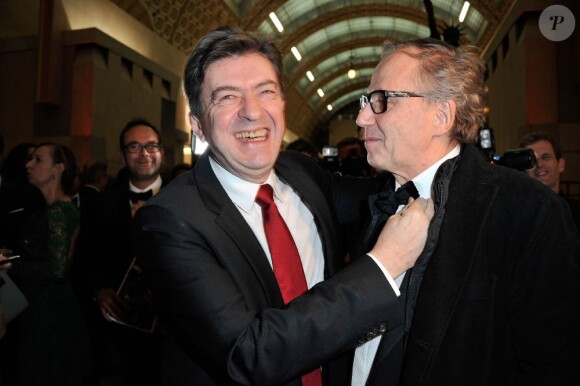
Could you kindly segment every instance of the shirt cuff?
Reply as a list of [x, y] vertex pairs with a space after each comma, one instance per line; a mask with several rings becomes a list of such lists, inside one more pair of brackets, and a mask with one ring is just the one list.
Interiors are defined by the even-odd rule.
[[400, 292], [399, 288], [395, 281], [391, 276], [387, 270], [379, 260], [371, 254], [367, 252], [367, 255], [371, 257], [379, 267], [381, 269], [388, 281], [391, 286], [397, 297], [399, 297], [401, 293]]

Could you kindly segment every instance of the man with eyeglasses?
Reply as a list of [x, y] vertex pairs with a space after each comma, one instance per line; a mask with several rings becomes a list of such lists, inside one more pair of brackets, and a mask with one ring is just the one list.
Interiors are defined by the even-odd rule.
[[421, 39], [408, 42], [386, 42], [382, 59], [372, 75], [368, 93], [361, 97], [357, 124], [365, 129], [369, 163], [378, 170], [391, 172], [391, 177], [385, 187], [388, 192], [412, 181], [422, 197], [434, 199], [435, 210], [425, 248], [414, 267], [395, 279], [400, 291], [400, 311], [403, 323], [358, 348], [355, 354], [352, 378], [353, 385], [527, 385], [573, 385], [580, 379], [579, 331], [580, 319], [580, 239], [565, 202], [517, 171], [486, 163], [473, 143], [484, 120], [483, 109], [484, 65], [478, 49], [468, 46], [455, 48], [437, 40]]
[[[160, 173], [164, 152], [159, 131], [153, 124], [143, 119], [136, 119], [127, 123], [119, 134], [119, 152], [127, 172], [127, 180], [117, 181], [112, 188], [103, 195], [100, 205], [99, 231], [94, 236], [91, 249], [97, 254], [92, 258], [95, 274], [93, 286], [95, 290], [95, 298], [103, 318], [108, 322], [106, 328], [112, 340], [112, 347], [118, 352], [122, 371], [126, 385], [161, 385], [160, 339], [158, 330], [153, 327], [154, 316], [144, 313], [147, 318], [133, 318], [136, 314], [135, 309], [130, 307], [126, 299], [117, 294], [122, 282], [127, 278], [140, 275], [138, 264], [134, 264], [134, 254], [131, 246], [130, 231], [133, 217], [139, 208], [151, 197], [158, 193], [164, 185]], [[135, 293], [134, 297], [138, 299], [143, 295]]]

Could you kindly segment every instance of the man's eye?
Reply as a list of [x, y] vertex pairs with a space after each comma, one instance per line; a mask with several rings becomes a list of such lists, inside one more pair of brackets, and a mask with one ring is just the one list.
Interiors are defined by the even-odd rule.
[[236, 104], [239, 100], [240, 99], [239, 96], [238, 96], [230, 94], [227, 95], [219, 96], [216, 103], [218, 104], [225, 105], [231, 105]]
[[279, 93], [275, 90], [271, 89], [265, 89], [259, 92], [262, 97], [269, 98], [273, 98], [277, 96], [278, 94]]

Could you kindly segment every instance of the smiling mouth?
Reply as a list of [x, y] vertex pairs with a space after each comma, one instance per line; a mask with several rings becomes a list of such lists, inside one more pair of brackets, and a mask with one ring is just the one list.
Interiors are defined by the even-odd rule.
[[251, 131], [247, 131], [239, 132], [235, 134], [236, 139], [240, 139], [240, 140], [252, 142], [253, 141], [261, 141], [266, 139], [267, 138], [268, 130], [264, 129], [258, 129], [260, 130]]

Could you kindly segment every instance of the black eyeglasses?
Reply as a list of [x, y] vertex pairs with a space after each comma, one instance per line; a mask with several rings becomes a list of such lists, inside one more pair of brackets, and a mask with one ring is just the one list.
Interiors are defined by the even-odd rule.
[[411, 92], [401, 91], [375, 90], [368, 94], [360, 96], [360, 106], [362, 110], [369, 102], [374, 114], [380, 114], [385, 112], [387, 108], [388, 98], [391, 97], [409, 98], [410, 97], [426, 97], [427, 95], [420, 94]]
[[155, 153], [159, 151], [161, 147], [162, 146], [158, 143], [154, 142], [150, 142], [146, 144], [142, 144], [137, 142], [133, 142], [124, 146], [124, 149], [129, 153], [140, 153], [143, 148], [145, 148], [148, 153]]

